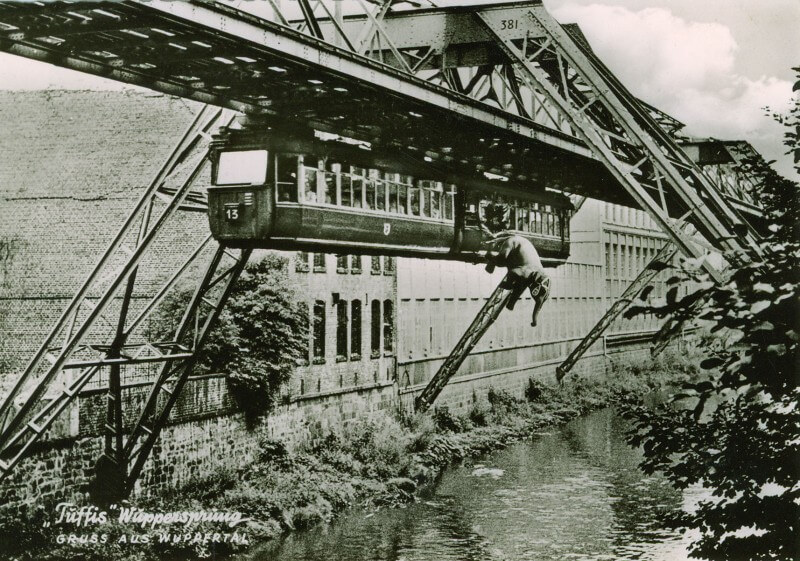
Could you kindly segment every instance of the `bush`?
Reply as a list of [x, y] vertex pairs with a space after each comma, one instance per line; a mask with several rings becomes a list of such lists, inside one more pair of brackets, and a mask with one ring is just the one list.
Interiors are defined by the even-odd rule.
[[491, 420], [491, 407], [488, 401], [481, 399], [475, 399], [468, 415], [470, 422], [475, 426], [481, 427], [489, 424]]
[[285, 466], [291, 457], [285, 444], [281, 441], [268, 438], [262, 438], [259, 442], [259, 451], [257, 455], [257, 463], [262, 464], [281, 466]]
[[487, 395], [488, 400], [492, 410], [492, 414], [495, 422], [502, 423], [512, 420], [516, 417], [520, 416], [524, 411], [525, 407], [521, 400], [513, 396], [508, 392], [504, 390], [497, 390], [490, 388]]
[[467, 420], [451, 412], [448, 406], [442, 405], [434, 409], [432, 416], [435, 426], [441, 431], [457, 433], [463, 432], [470, 428], [469, 423]]
[[[199, 372], [226, 372], [231, 391], [250, 422], [267, 412], [275, 404], [282, 385], [289, 379], [293, 370], [307, 353], [307, 331], [308, 315], [305, 305], [295, 293], [288, 278], [286, 258], [269, 252], [263, 259], [248, 264], [232, 290], [226, 306], [208, 337], [195, 369]], [[192, 287], [185, 286], [178, 289], [165, 299], [151, 324], [148, 335], [152, 340], [171, 339], [191, 297]]]
[[429, 413], [424, 415], [417, 415], [413, 416], [408, 424], [407, 428], [411, 435], [407, 447], [409, 452], [414, 453], [422, 452], [427, 449], [437, 433], [437, 427], [435, 422]]
[[531, 377], [528, 381], [528, 384], [525, 391], [525, 397], [528, 402], [534, 403], [541, 402], [547, 394], [549, 389], [544, 382], [536, 378]]

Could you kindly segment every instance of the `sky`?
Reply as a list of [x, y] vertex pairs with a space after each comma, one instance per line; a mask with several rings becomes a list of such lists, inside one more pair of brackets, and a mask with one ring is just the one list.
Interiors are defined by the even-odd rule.
[[[793, 83], [797, 78], [791, 68], [800, 66], [800, 1], [796, 0], [577, 0], [544, 0], [545, 6], [561, 23], [578, 23], [601, 59], [634, 94], [685, 123], [687, 134], [705, 137], [748, 140], [768, 159], [777, 160], [775, 167], [786, 176], [800, 180], [782, 144], [783, 128], [765, 113], [764, 107], [783, 113], [790, 107]], [[0, 53], [0, 89], [20, 90], [41, 89], [119, 89], [119, 84], [41, 63]], [[472, 4], [476, 1], [438, 0], [437, 5]]]

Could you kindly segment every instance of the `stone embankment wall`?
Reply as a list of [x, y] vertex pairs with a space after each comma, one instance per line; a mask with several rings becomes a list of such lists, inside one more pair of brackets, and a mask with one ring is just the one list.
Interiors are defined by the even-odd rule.
[[[295, 396], [256, 426], [249, 426], [238, 411], [222, 375], [209, 375], [189, 380], [176, 406], [169, 425], [164, 429], [138, 482], [134, 498], [177, 488], [194, 478], [211, 475], [222, 466], [232, 468], [243, 467], [256, 458], [264, 439], [277, 439], [293, 446], [322, 431], [347, 425], [374, 415], [392, 414], [401, 410], [409, 411], [415, 395], [423, 386], [401, 388], [395, 381], [373, 383], [306, 396]], [[93, 390], [82, 395], [36, 447], [32, 455], [20, 463], [9, 478], [0, 485], [0, 510], [15, 511], [50, 507], [62, 501], [82, 502], [86, 499], [95, 464], [103, 449], [102, 428], [105, 396], [101, 391]], [[476, 398], [483, 399], [490, 388], [505, 390], [521, 398], [531, 376], [552, 381], [558, 360], [550, 360], [524, 368], [459, 377], [443, 391], [437, 403], [458, 411], [467, 410]], [[603, 375], [618, 360], [627, 360], [648, 352], [642, 344], [633, 344], [605, 353], [592, 350], [574, 369], [574, 373]], [[126, 410], [137, 411], [148, 389], [142, 383], [125, 388]]]

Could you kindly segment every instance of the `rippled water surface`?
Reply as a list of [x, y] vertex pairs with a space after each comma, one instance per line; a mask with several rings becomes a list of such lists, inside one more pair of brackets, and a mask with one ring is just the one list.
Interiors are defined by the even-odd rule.
[[472, 560], [686, 560], [685, 539], [663, 527], [664, 513], [681, 508], [684, 501], [663, 479], [646, 476], [636, 467], [640, 454], [623, 443], [624, 422], [608, 409], [574, 421], [561, 428], [445, 472], [436, 486], [420, 502], [403, 509], [387, 509], [376, 513], [357, 511], [342, 517], [329, 526], [298, 533], [251, 550], [248, 560], [334, 561], [339, 560], [411, 561]]

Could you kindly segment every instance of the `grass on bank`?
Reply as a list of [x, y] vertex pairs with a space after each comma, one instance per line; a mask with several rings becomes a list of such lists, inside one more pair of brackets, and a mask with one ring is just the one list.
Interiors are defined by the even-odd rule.
[[[561, 424], [586, 412], [622, 402], [637, 402], [650, 393], [668, 388], [697, 374], [696, 361], [675, 352], [655, 359], [618, 364], [607, 376], [569, 377], [563, 386], [552, 386], [530, 378], [524, 399], [518, 399], [505, 392], [490, 390], [486, 398], [474, 396], [470, 409], [462, 415], [441, 406], [429, 414], [407, 418], [386, 416], [358, 421], [346, 428], [314, 433], [303, 445], [290, 452], [283, 443], [273, 440], [263, 441], [257, 460], [241, 469], [223, 468], [209, 477], [196, 480], [173, 492], [138, 502], [134, 505], [149, 511], [162, 512], [206, 510], [238, 511], [251, 520], [236, 529], [246, 533], [251, 544], [330, 520], [339, 512], [354, 505], [393, 506], [413, 501], [418, 487], [432, 481], [445, 465], [499, 448], [527, 437], [545, 427]], [[119, 536], [145, 533], [140, 528], [113, 523], [86, 528], [41, 527], [53, 514], [40, 509], [23, 519], [0, 515], [0, 558], [27, 560], [110, 560], [191, 559], [224, 556], [250, 547], [232, 543], [198, 543], [162, 544], [153, 539], [148, 543], [118, 543]], [[108, 534], [107, 543], [57, 544], [58, 533], [89, 534], [93, 532]], [[219, 524], [199, 523], [185, 529], [172, 528], [178, 533], [219, 532]]]

